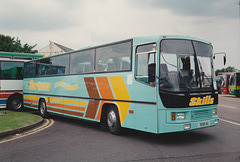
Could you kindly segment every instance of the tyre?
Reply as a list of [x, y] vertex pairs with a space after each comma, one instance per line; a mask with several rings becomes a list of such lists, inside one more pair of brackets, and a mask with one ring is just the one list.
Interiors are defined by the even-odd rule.
[[47, 118], [47, 108], [46, 103], [44, 99], [41, 99], [39, 103], [39, 111], [40, 115], [44, 118]]
[[23, 108], [23, 102], [22, 95], [18, 94], [14, 94], [16, 95], [12, 95], [8, 100], [7, 107], [11, 110], [17, 111], [21, 111]]
[[107, 117], [107, 126], [109, 130], [112, 134], [120, 134], [121, 127], [119, 118], [119, 114], [117, 108], [114, 106], [110, 106], [109, 110], [108, 108]]

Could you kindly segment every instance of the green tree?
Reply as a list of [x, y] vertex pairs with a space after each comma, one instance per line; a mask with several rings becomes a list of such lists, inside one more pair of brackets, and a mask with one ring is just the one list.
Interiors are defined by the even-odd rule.
[[0, 51], [7, 52], [12, 52], [29, 53], [37, 53], [38, 51], [33, 49], [35, 48], [37, 44], [36, 44], [32, 46], [28, 44], [27, 43], [22, 45], [20, 40], [18, 38], [2, 35], [4, 34], [0, 34]]
[[217, 74], [221, 72], [236, 72], [239, 70], [234, 67], [230, 66], [229, 66], [226, 68], [218, 69], [214, 72]]

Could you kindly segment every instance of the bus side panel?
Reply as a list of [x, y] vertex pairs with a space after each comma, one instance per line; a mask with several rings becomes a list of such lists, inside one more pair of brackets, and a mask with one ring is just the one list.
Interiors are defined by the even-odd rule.
[[21, 80], [1, 80], [1, 91], [11, 91], [13, 90], [18, 91], [22, 91], [23, 87], [23, 81]]
[[28, 95], [24, 94], [23, 97], [23, 101], [24, 107], [28, 108], [32, 108], [33, 109], [38, 110], [38, 107], [40, 96], [34, 95]]
[[157, 133], [157, 120], [156, 105], [145, 104], [137, 103], [131, 103], [127, 116], [123, 125], [123, 127], [125, 127], [142, 131], [154, 133]]
[[236, 85], [233, 85], [229, 86], [229, 94], [234, 95], [236, 95]]
[[102, 107], [105, 103], [110, 104], [114, 104], [118, 109], [122, 127], [131, 128], [144, 131], [156, 133], [157, 131], [157, 119], [156, 96], [156, 87], [151, 87], [135, 81], [131, 73], [124, 73], [124, 75], [120, 75], [119, 73], [113, 74], [112, 72], [111, 76], [106, 76], [106, 74], [99, 74], [94, 76], [90, 75], [71, 75], [67, 76], [45, 77], [31, 79], [25, 78], [24, 81], [24, 106], [31, 108], [38, 109], [38, 102], [40, 98], [45, 98], [48, 111], [59, 114], [74, 117], [86, 119], [99, 122], [101, 118]]
[[22, 94], [22, 88], [23, 90], [22, 84], [23, 86], [23, 81], [21, 80], [1, 80], [0, 83], [0, 108], [6, 108], [7, 101], [10, 96], [15, 93], [19, 93]]

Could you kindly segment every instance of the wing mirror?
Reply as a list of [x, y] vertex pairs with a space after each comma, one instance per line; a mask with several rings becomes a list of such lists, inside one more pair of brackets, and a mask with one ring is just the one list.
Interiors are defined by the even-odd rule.
[[155, 74], [156, 72], [156, 63], [151, 63], [153, 64], [149, 64], [148, 67], [148, 82], [155, 82], [156, 78]]
[[213, 58], [214, 59], [215, 59], [215, 55], [221, 54], [224, 55], [223, 60], [225, 66], [226, 62], [226, 53], [224, 52], [217, 52], [219, 53], [214, 53]]

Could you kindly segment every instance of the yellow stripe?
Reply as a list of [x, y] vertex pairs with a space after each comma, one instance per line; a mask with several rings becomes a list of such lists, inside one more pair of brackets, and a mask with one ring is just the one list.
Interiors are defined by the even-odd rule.
[[23, 98], [26, 99], [32, 99], [39, 100], [40, 97], [36, 96], [23, 95]]
[[49, 102], [55, 102], [67, 104], [72, 104], [86, 106], [87, 105], [87, 101], [81, 101], [75, 100], [65, 99], [51, 98], [50, 97]]
[[[126, 86], [124, 80], [122, 76], [111, 76], [109, 77], [112, 87], [112, 88], [114, 92], [116, 99], [121, 100], [131, 100], [131, 99]], [[121, 125], [124, 124], [125, 119], [129, 108], [130, 104], [129, 102], [117, 102], [117, 103], [119, 106], [120, 119]]]
[[[85, 106], [87, 105], [87, 101], [81, 101], [66, 99], [51, 98], [48, 98], [48, 102], [55, 102], [68, 104], [72, 104]], [[34, 96], [24, 95], [24, 99], [30, 99], [39, 100], [40, 97], [38, 96]]]

